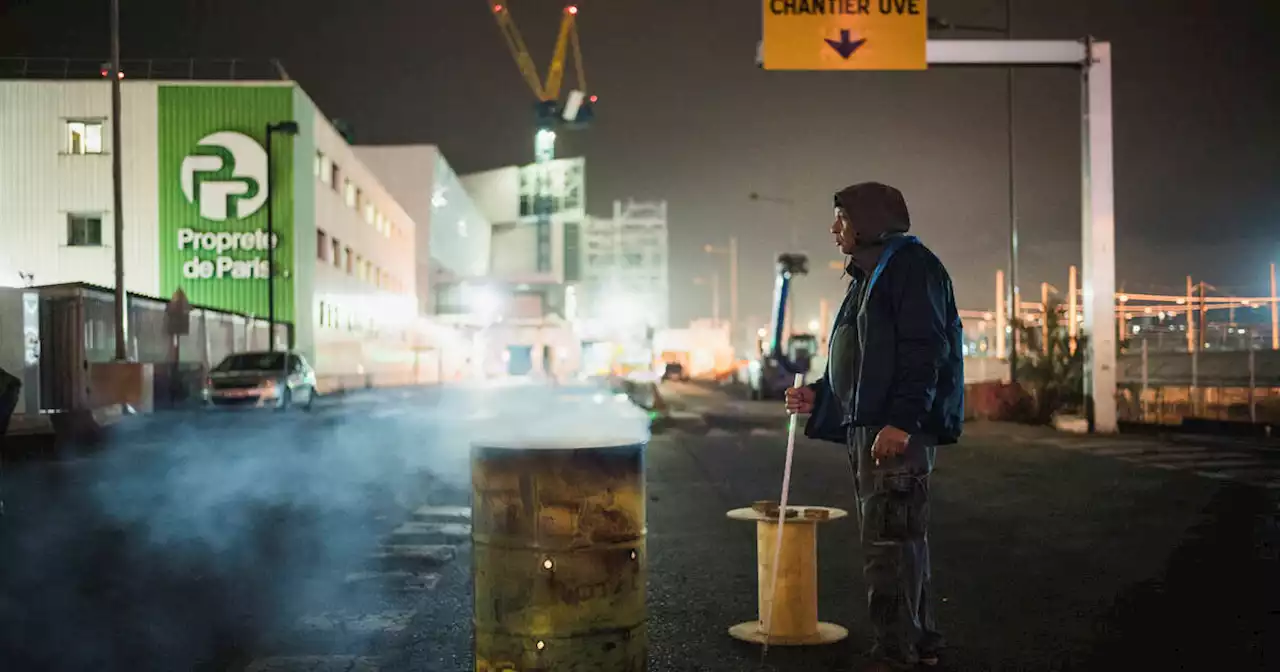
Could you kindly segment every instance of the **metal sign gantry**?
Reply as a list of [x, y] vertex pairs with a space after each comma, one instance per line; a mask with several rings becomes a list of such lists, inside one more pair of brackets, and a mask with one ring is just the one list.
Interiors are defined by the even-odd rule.
[[[1085, 394], [1090, 413], [1090, 430], [1097, 433], [1117, 432], [1116, 387], [1117, 340], [1114, 305], [1115, 285], [1115, 218], [1114, 197], [1111, 50], [1109, 41], [1081, 40], [928, 40], [926, 45], [928, 66], [1062, 67], [1076, 69], [1081, 73], [1082, 99], [1082, 296], [1084, 319], [1083, 328], [1088, 335], [1085, 366]], [[764, 47], [762, 42], [757, 48], [757, 65], [762, 64]]]

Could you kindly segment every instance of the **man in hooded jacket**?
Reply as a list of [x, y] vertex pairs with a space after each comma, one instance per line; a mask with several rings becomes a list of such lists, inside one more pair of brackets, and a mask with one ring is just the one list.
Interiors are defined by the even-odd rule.
[[910, 669], [917, 664], [936, 665], [943, 641], [935, 623], [928, 540], [929, 484], [937, 446], [957, 442], [963, 421], [963, 335], [950, 277], [937, 257], [908, 232], [911, 223], [905, 201], [898, 189], [878, 183], [861, 183], [844, 189], [835, 195], [835, 219], [830, 229], [840, 250], [850, 258], [846, 270], [852, 279], [832, 329], [826, 375], [813, 384], [786, 391], [786, 408], [793, 413], [810, 413], [805, 435], [846, 444], [853, 469], [870, 616], [874, 640], [872, 670]]

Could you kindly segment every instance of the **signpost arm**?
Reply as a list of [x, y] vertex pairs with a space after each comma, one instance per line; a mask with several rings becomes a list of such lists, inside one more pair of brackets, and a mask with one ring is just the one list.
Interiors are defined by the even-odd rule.
[[265, 147], [267, 159], [267, 170], [266, 185], [267, 193], [266, 206], [267, 228], [267, 273], [268, 303], [268, 352], [275, 352], [276, 346], [274, 330], [276, 322], [275, 314], [275, 276], [274, 257], [275, 253], [274, 234], [274, 211], [272, 193], [272, 174], [273, 163], [272, 146], [273, 124], [268, 124], [266, 128]]
[[1113, 433], [1117, 431], [1116, 384], [1117, 341], [1115, 306], [1115, 236], [1111, 60], [1110, 43], [1090, 41], [1087, 45], [1088, 61], [1083, 72], [1084, 104], [1082, 185], [1084, 194], [1082, 233], [1084, 328], [1088, 336], [1085, 372], [1085, 393], [1091, 408], [1091, 428], [1096, 433]]

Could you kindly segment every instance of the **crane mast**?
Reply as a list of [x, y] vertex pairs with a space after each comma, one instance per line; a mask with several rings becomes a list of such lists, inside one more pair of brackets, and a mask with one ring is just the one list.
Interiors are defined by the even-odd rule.
[[[576, 22], [579, 7], [570, 4], [564, 8], [551, 62], [545, 78], [539, 77], [534, 61], [506, 4], [494, 3], [492, 9], [496, 22], [523, 78], [537, 100], [535, 105], [534, 170], [534, 192], [533, 213], [535, 217], [537, 248], [537, 272], [546, 274], [552, 270], [552, 233], [551, 218], [554, 208], [550, 168], [555, 158], [556, 131], [559, 127], [581, 128], [590, 122], [595, 95], [586, 100], [585, 74]], [[578, 87], [572, 91], [563, 107], [559, 103], [566, 58], [571, 47], [574, 61]]]

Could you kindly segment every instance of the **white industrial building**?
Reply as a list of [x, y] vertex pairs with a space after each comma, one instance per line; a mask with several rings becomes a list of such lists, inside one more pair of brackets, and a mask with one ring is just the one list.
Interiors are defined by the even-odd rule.
[[631, 201], [614, 201], [612, 218], [589, 217], [583, 235], [583, 313], [592, 320], [603, 320], [615, 323], [630, 319], [639, 321], [649, 328], [661, 329], [669, 327], [669, 255], [667, 205], [666, 201], [646, 202]]
[[440, 316], [475, 314], [477, 306], [463, 299], [462, 287], [483, 287], [489, 278], [492, 227], [439, 149], [433, 145], [395, 145], [391, 146], [355, 146], [356, 155], [372, 168], [418, 226], [416, 241], [416, 292], [420, 314], [429, 318], [422, 323], [428, 335], [430, 359], [438, 363], [441, 379], [452, 380], [485, 375], [482, 356], [478, 354], [474, 328], [469, 329], [465, 320], [440, 320]]
[[[419, 303], [415, 295], [428, 289], [417, 275], [418, 223], [295, 83], [287, 81], [225, 82], [152, 81], [132, 78], [121, 83], [125, 289], [138, 295], [167, 298], [180, 288], [193, 305], [261, 320], [267, 315], [265, 211], [274, 208], [277, 320], [292, 325], [292, 340], [323, 376], [401, 380], [423, 377], [417, 345]], [[79, 283], [113, 288], [114, 280], [111, 102], [110, 84], [102, 80], [0, 80], [0, 285], [23, 286]], [[76, 358], [88, 362], [109, 360], [115, 348], [108, 312], [101, 320], [86, 317], [84, 350]], [[183, 338], [182, 359], [216, 356], [223, 344], [187, 343], [194, 335]], [[268, 123], [296, 122], [297, 136], [274, 132], [270, 160], [265, 149]], [[128, 351], [139, 357], [139, 339], [155, 335], [133, 331]], [[266, 343], [239, 343], [233, 347], [265, 347]], [[487, 236], [487, 223], [476, 228]]]
[[[580, 369], [580, 341], [572, 326], [576, 319], [581, 272], [581, 228], [586, 218], [585, 160], [581, 158], [556, 159], [545, 165], [510, 166], [464, 176], [460, 180], [484, 217], [492, 224], [489, 276], [485, 281], [463, 281], [440, 289], [440, 306], [453, 306], [460, 320], [478, 322], [483, 328], [483, 344], [479, 347], [483, 370], [491, 376], [501, 372], [563, 375]], [[547, 169], [551, 187], [549, 247], [540, 249], [534, 211], [537, 171]]]

